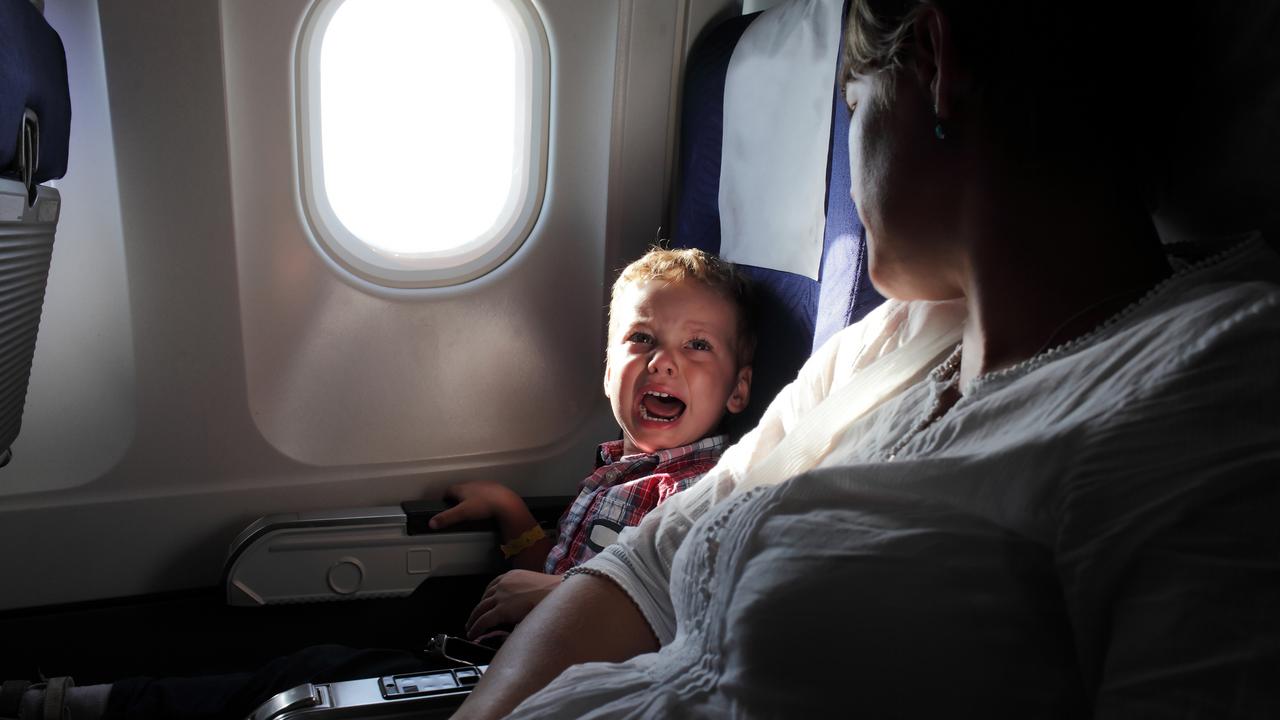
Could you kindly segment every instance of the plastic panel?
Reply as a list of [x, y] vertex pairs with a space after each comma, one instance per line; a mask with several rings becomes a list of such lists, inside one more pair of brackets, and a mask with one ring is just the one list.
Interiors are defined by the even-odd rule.
[[9, 448], [19, 434], [49, 271], [55, 232], [61, 201], [59, 193], [52, 188], [40, 187], [34, 205], [28, 206], [26, 189], [20, 182], [0, 179], [0, 453], [7, 462]]
[[257, 605], [407, 596], [426, 578], [435, 575], [481, 574], [498, 571], [495, 535], [491, 532], [454, 532], [408, 535], [404, 511], [397, 507], [372, 508], [272, 515], [258, 520], [248, 527], [231, 547], [226, 574], [227, 597], [229, 605]]

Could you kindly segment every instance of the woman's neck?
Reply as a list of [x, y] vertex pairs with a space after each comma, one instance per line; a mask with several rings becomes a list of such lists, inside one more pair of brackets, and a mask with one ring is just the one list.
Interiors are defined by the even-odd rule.
[[1052, 188], [1047, 181], [1021, 181], [1003, 184], [1002, 192], [975, 190], [980, 200], [962, 224], [966, 242], [965, 292], [969, 313], [964, 335], [960, 378], [962, 391], [979, 375], [1005, 369], [1084, 334], [1137, 299], [1170, 272], [1149, 215], [1138, 202], [1116, 194], [1099, 193], [1096, 187], [1073, 186], [1060, 180]]

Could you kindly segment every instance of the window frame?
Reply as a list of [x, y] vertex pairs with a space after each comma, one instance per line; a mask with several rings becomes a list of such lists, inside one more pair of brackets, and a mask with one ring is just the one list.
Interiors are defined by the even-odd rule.
[[[347, 0], [316, 0], [302, 20], [295, 55], [295, 118], [298, 193], [301, 213], [318, 253], [355, 277], [379, 286], [404, 289], [441, 287], [463, 284], [491, 272], [512, 256], [532, 233], [545, 200], [548, 169], [548, 147], [550, 131], [550, 50], [545, 27], [531, 0], [505, 0], [499, 3], [516, 29], [517, 57], [523, 57], [526, 97], [517, 103], [526, 116], [517, 119], [516, 132], [525, 132], [523, 181], [511, 194], [495, 231], [448, 250], [410, 254], [388, 253], [370, 245], [348, 229], [337, 216], [325, 191], [320, 108], [320, 58], [323, 38], [335, 13]], [[371, 196], [377, 197], [376, 186], [371, 189]]]

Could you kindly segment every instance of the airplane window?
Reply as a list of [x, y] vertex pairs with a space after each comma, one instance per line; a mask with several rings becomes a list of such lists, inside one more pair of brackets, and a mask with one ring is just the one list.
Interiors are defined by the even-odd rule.
[[321, 248], [343, 268], [375, 283], [401, 287], [424, 287], [460, 283], [488, 272], [509, 257], [530, 232], [544, 186], [548, 55], [544, 31], [529, 0], [461, 0], [426, 3], [416, 0], [319, 0], [306, 21], [299, 49], [300, 168], [303, 205]]

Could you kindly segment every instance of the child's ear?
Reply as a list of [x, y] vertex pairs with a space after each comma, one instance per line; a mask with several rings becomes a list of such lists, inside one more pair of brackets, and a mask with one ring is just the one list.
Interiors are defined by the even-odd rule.
[[611, 399], [610, 392], [611, 368], [611, 364], [607, 354], [606, 355], [606, 363], [602, 385], [605, 397]]
[[750, 390], [752, 375], [752, 367], [750, 365], [739, 368], [733, 389], [726, 403], [727, 411], [734, 414], [742, 412], [747, 407], [750, 397]]

